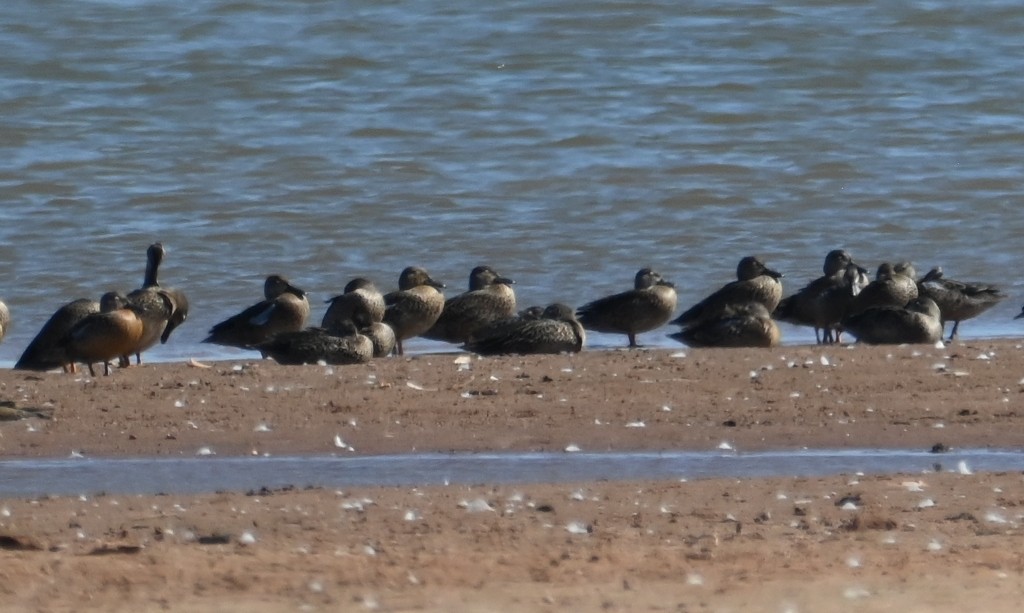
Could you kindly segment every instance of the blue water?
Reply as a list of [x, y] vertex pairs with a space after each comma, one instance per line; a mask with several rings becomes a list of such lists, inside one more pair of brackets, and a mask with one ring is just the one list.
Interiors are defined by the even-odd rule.
[[470, 454], [418, 454], [348, 457], [326, 456], [298, 457], [155, 459], [128, 459], [0, 460], [0, 498], [42, 495], [70, 495], [100, 492], [124, 494], [190, 493], [297, 486], [344, 487], [363, 485], [402, 486], [592, 481], [597, 480], [652, 480], [727, 477], [821, 476], [835, 474], [895, 474], [953, 470], [1024, 471], [1024, 450], [960, 449], [944, 455], [912, 450], [836, 449], [749, 453], [677, 452]]
[[[158, 239], [169, 248], [161, 281], [189, 292], [192, 317], [150, 360], [239, 356], [234, 350], [198, 345], [207, 327], [257, 300], [267, 273], [285, 273], [319, 305], [355, 276], [368, 276], [385, 290], [394, 288], [400, 268], [417, 263], [460, 292], [473, 265], [487, 263], [516, 280], [520, 304], [579, 303], [628, 287], [637, 269], [650, 264], [679, 286], [681, 309], [732, 278], [739, 257], [755, 252], [784, 274], [790, 291], [818, 275], [825, 252], [843, 246], [871, 269], [884, 260], [912, 260], [921, 272], [940, 264], [952, 278], [1003, 283], [1011, 298], [962, 329], [962, 336], [1017, 336], [1024, 283], [1017, 271], [1024, 218], [1019, 212], [1024, 160], [1024, 38], [1024, 6], [1017, 2], [721, 2], [524, 0], [483, 4], [466, 1], [197, 0], [185, 4], [152, 0], [10, 0], [0, 4], [0, 295], [13, 311], [14, 328], [0, 347], [0, 365], [10, 365], [50, 314], [67, 300], [140, 285], [146, 245]], [[785, 342], [809, 342], [812, 332], [786, 326]], [[675, 345], [659, 331], [640, 339], [650, 345]], [[622, 339], [593, 334], [594, 346], [618, 345]], [[412, 341], [413, 352], [444, 349], [436, 344]]]

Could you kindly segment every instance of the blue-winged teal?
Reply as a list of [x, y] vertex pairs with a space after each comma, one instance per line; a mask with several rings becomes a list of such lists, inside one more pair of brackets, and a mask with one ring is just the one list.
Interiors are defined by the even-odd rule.
[[432, 327], [421, 335], [426, 338], [460, 344], [466, 342], [481, 328], [494, 321], [513, 316], [516, 312], [516, 298], [512, 287], [514, 281], [500, 275], [489, 266], [477, 266], [470, 273], [468, 291], [446, 300], [441, 315]]
[[213, 326], [208, 337], [201, 342], [244, 348], [253, 348], [280, 333], [299, 331], [304, 327], [309, 314], [309, 305], [304, 291], [296, 287], [281, 275], [271, 275], [266, 278], [264, 286], [264, 300]]
[[919, 295], [931, 298], [939, 307], [943, 322], [953, 321], [953, 326], [948, 340], [953, 340], [957, 335], [959, 322], [975, 317], [994, 306], [1007, 297], [998, 286], [989, 284], [964, 282], [944, 278], [941, 267], [934, 267], [918, 283]]
[[[819, 302], [825, 293], [847, 284], [846, 276], [848, 267], [855, 266], [857, 271], [863, 275], [865, 286], [867, 282], [867, 270], [856, 265], [851, 255], [846, 250], [838, 249], [829, 252], [825, 257], [822, 276], [812, 281], [795, 293], [781, 300], [772, 315], [777, 320], [796, 325], [813, 327], [817, 343], [832, 342], [832, 330], [819, 324], [821, 319]], [[859, 292], [862, 286], [856, 287], [861, 278], [859, 275], [853, 286]], [[824, 330], [824, 334], [819, 334], [819, 330]], [[838, 323], [838, 319], [833, 323]]]
[[10, 313], [6, 304], [0, 299], [0, 341], [2, 341], [6, 334], [10, 326]]
[[60, 343], [70, 330], [86, 317], [100, 311], [100, 305], [98, 301], [87, 299], [78, 299], [61, 306], [47, 321], [24, 351], [15, 365], [15, 369], [24, 370], [44, 371], [62, 367], [66, 368], [69, 363], [63, 347]]
[[699, 324], [691, 326], [669, 336], [692, 347], [775, 347], [781, 342], [781, 331], [764, 305], [756, 302], [726, 307], [719, 318], [702, 320]]
[[371, 339], [357, 331], [354, 325], [349, 321], [338, 324], [338, 334], [333, 334], [322, 328], [309, 328], [298, 331], [282, 332], [255, 347], [281, 364], [291, 365], [324, 363], [335, 365], [359, 364], [369, 362], [373, 355], [373, 345]]
[[918, 297], [902, 307], [892, 306], [871, 307], [859, 313], [846, 317], [843, 321], [843, 327], [860, 341], [870, 344], [934, 343], [942, 339], [943, 329], [939, 307], [930, 297]]
[[751, 302], [758, 302], [764, 305], [770, 314], [775, 310], [782, 298], [782, 274], [769, 268], [756, 256], [748, 256], [741, 259], [737, 267], [737, 280], [729, 283], [702, 300], [670, 323], [686, 327], [696, 325], [705, 320], [719, 318], [730, 307]]
[[403, 340], [418, 336], [430, 329], [441, 315], [445, 302], [444, 296], [440, 291], [445, 285], [432, 279], [425, 269], [418, 267], [406, 267], [399, 276], [399, 290], [385, 295], [386, 308], [384, 320], [394, 331], [396, 338], [396, 350], [399, 356], [404, 354]]
[[490, 335], [475, 337], [464, 345], [465, 350], [484, 355], [511, 354], [541, 354], [576, 353], [582, 350], [586, 337], [584, 329], [575, 316], [574, 310], [565, 304], [555, 303], [545, 308], [542, 316], [538, 319], [519, 318], [518, 324], [509, 323], [493, 330]]
[[385, 310], [385, 304], [383, 295], [371, 281], [365, 278], [358, 277], [351, 280], [344, 288], [344, 293], [333, 297], [327, 301], [329, 305], [320, 325], [329, 331], [334, 331], [343, 321], [352, 321], [362, 313], [365, 317], [365, 323], [382, 322]]
[[902, 263], [895, 265], [885, 262], [878, 267], [876, 278], [860, 291], [850, 305], [848, 315], [854, 315], [872, 307], [883, 306], [894, 306], [901, 307], [907, 304], [918, 296], [918, 291], [913, 267], [906, 263]]
[[677, 306], [677, 294], [674, 286], [650, 268], [643, 268], [636, 273], [634, 281], [634, 289], [601, 298], [579, 307], [576, 314], [579, 321], [585, 329], [599, 332], [627, 334], [629, 347], [637, 347], [636, 335], [660, 327], [670, 320]]
[[69, 366], [68, 370], [74, 372], [74, 362], [81, 362], [87, 364], [91, 375], [95, 376], [93, 364], [101, 361], [104, 365], [104, 375], [110, 375], [110, 361], [130, 353], [132, 348], [136, 347], [144, 333], [144, 323], [137, 310], [129, 305], [125, 297], [118, 293], [110, 292], [102, 296], [100, 303], [100, 312], [87, 315], [72, 328], [58, 343], [63, 349]]
[[[158, 270], [166, 251], [160, 242], [150, 244], [147, 250], [147, 262], [143, 285], [139, 288], [129, 293], [127, 297], [128, 304], [132, 306], [144, 321], [144, 333], [139, 345], [134, 352], [137, 364], [141, 364], [141, 353], [154, 345], [159, 341], [166, 342], [173, 330], [187, 319], [189, 305], [187, 298], [182, 290], [160, 287], [158, 280]], [[127, 365], [129, 356], [123, 356], [122, 365]]]

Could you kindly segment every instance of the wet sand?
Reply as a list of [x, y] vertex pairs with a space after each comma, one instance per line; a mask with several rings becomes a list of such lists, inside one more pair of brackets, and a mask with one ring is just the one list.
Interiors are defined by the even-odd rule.
[[[1021, 473], [967, 474], [948, 472], [904, 475], [678, 481], [322, 489], [145, 496], [107, 494], [0, 501], [0, 593], [6, 608], [134, 610], [618, 610], [643, 611], [1016, 610], [1024, 594], [1024, 486]], [[862, 447], [929, 449], [933, 446], [1024, 448], [1020, 395], [1024, 387], [1024, 347], [1016, 340], [958, 342], [947, 347], [786, 347], [770, 350], [593, 351], [574, 356], [479, 358], [455, 354], [425, 355], [347, 367], [285, 367], [248, 357], [209, 364], [145, 364], [102, 377], [0, 371], [0, 400], [12, 402], [0, 427], [0, 452], [6, 458], [88, 456], [92, 457], [293, 454], [509, 451], [710, 450], [725, 442], [739, 450]]]

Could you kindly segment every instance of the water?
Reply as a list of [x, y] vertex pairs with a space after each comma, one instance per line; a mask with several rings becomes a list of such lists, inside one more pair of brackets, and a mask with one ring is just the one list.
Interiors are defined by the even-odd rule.
[[99, 492], [127, 494], [190, 493], [298, 486], [340, 487], [363, 486], [414, 486], [452, 484], [561, 482], [600, 480], [646, 480], [723, 477], [819, 476], [844, 473], [887, 474], [945, 470], [1024, 471], [1024, 452], [1017, 450], [963, 449], [940, 455], [911, 450], [850, 449], [827, 450], [777, 451], [751, 453], [681, 452], [470, 454], [413, 454], [389, 456], [338, 457], [334, 456], [200, 459], [116, 459], [0, 460], [0, 498], [42, 495], [71, 495]]
[[[188, 290], [193, 316], [150, 360], [248, 355], [198, 344], [209, 326], [258, 299], [265, 274], [283, 272], [320, 303], [360, 274], [391, 290], [403, 266], [417, 263], [460, 292], [473, 265], [488, 263], [516, 281], [520, 304], [579, 303], [629, 287], [636, 269], [650, 264], [679, 286], [681, 308], [732, 278], [739, 257], [755, 252], [786, 274], [790, 292], [818, 274], [826, 251], [843, 246], [871, 268], [883, 260], [912, 260], [922, 272], [939, 263], [954, 278], [1003, 282], [1012, 298], [962, 329], [965, 337], [1018, 335], [1022, 280], [1015, 267], [1024, 223], [1019, 207], [1024, 160], [1024, 79], [1024, 6], [1017, 2], [722, 2], [525, 0], [482, 4], [468, 1], [200, 0], [183, 4], [149, 0], [8, 0], [0, 5], [0, 290], [16, 321], [0, 352], [0, 365], [10, 365], [49, 315], [64, 301], [140, 285], [146, 245], [159, 239], [169, 248], [161, 281]], [[812, 332], [785, 326], [786, 342], [809, 342]], [[651, 345], [675, 346], [657, 331], [640, 339]], [[593, 335], [596, 346], [620, 345], [625, 339]], [[412, 351], [442, 348], [414, 340]]]

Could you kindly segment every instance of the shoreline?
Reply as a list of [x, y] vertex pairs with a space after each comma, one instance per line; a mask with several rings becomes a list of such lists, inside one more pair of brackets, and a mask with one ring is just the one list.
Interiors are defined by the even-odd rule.
[[[0, 593], [9, 610], [210, 611], [352, 610], [356, 611], [785, 610], [1017, 611], [1024, 594], [1024, 472], [946, 470], [857, 475], [855, 466], [840, 475], [742, 478], [587, 480], [506, 484], [232, 488], [201, 494], [0, 497]], [[0, 400], [13, 402], [15, 412], [38, 409], [53, 415], [0, 422], [0, 457], [19, 460], [66, 459], [73, 450], [92, 458], [207, 459], [196, 454], [205, 447], [221, 458], [339, 453], [338, 436], [352, 458], [414, 453], [467, 454], [564, 453], [569, 444], [589, 452], [715, 451], [724, 441], [737, 450], [889, 448], [925, 451], [940, 443], [950, 448], [1024, 449], [1024, 347], [1015, 340], [969, 341], [944, 346], [853, 347], [786, 346], [775, 349], [596, 350], [575, 355], [480, 358], [460, 353], [420, 355], [346, 367], [284, 366], [261, 360], [226, 360], [192, 367], [187, 363], [143, 363], [102, 378], [0, 370]]]

